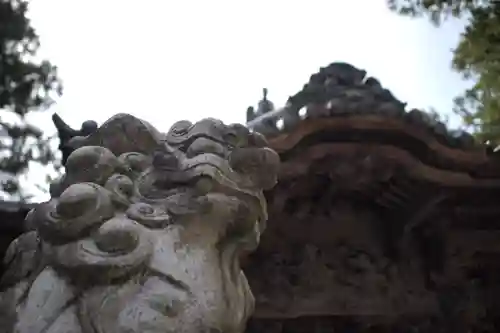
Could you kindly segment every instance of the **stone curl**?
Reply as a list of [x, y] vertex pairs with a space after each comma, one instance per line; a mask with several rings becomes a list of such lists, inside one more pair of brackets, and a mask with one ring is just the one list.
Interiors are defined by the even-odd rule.
[[35, 225], [38, 232], [47, 245], [46, 250], [50, 265], [82, 283], [90, 283], [107, 282], [126, 275], [145, 262], [152, 251], [152, 243], [147, 231], [134, 221], [123, 217], [116, 216], [117, 206], [128, 206], [126, 197], [122, 190], [117, 190], [120, 184], [120, 179], [126, 178], [124, 182], [127, 186], [131, 186], [131, 181], [125, 176], [114, 175], [106, 181], [107, 189], [94, 183], [81, 183], [73, 184], [64, 191], [58, 199], [41, 205], [34, 212]]
[[53, 266], [62, 270], [79, 284], [88, 284], [109, 283], [114, 280], [128, 275], [138, 269], [148, 259], [152, 252], [153, 245], [150, 235], [134, 221], [122, 218], [113, 218], [102, 225], [90, 236], [80, 240], [50, 248], [50, 257]]
[[[72, 142], [73, 151], [67, 159], [65, 175], [51, 189], [52, 200], [37, 206], [29, 215], [26, 222], [30, 233], [21, 237], [9, 248], [7, 278], [1, 281], [0, 302], [7, 299], [6, 310], [0, 314], [0, 322], [6, 322], [6, 333], [37, 333], [74, 332], [82, 333], [143, 332], [161, 333], [214, 331], [241, 332], [253, 310], [254, 300], [247, 281], [238, 264], [241, 256], [255, 249], [264, 230], [267, 213], [263, 190], [271, 188], [276, 182], [279, 162], [278, 154], [268, 148], [264, 138], [240, 125], [227, 125], [209, 117], [194, 124], [186, 121], [176, 123], [166, 134], [160, 133], [149, 124], [129, 115], [116, 115], [91, 134]], [[51, 294], [51, 304], [40, 307], [47, 282], [62, 292]], [[18, 254], [24, 248], [37, 255], [29, 259]]]
[[107, 220], [114, 216], [115, 210], [112, 203], [111, 193], [96, 183], [76, 183], [68, 187], [58, 198], [39, 205], [34, 212], [33, 223], [44, 241], [55, 244], [70, 242], [75, 240], [81, 237], [83, 233], [88, 232], [91, 228], [102, 224]]

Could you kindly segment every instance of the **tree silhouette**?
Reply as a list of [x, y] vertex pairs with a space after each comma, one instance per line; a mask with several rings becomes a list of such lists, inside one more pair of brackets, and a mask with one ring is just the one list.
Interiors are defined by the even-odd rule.
[[19, 185], [19, 176], [27, 171], [31, 162], [47, 165], [55, 160], [54, 151], [50, 143], [50, 139], [44, 137], [40, 129], [26, 121], [26, 115], [31, 112], [44, 111], [51, 105], [54, 96], [62, 93], [62, 86], [57, 74], [57, 69], [48, 60], [37, 61], [36, 56], [40, 45], [39, 38], [26, 15], [29, 1], [25, 0], [0, 0], [0, 180], [2, 192], [22, 198], [26, 197]]
[[468, 23], [454, 52], [452, 63], [453, 68], [460, 73], [467, 79], [472, 79], [475, 83], [461, 95], [456, 97], [454, 111], [461, 116], [465, 124], [472, 128], [479, 139], [496, 145], [500, 145], [500, 1], [472, 0], [388, 0], [389, 7], [400, 14], [415, 17], [426, 17], [438, 26], [445, 19], [449, 17], [459, 17], [468, 18]]

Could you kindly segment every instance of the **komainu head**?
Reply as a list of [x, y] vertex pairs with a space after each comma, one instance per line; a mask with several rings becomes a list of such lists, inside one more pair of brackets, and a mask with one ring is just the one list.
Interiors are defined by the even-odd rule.
[[0, 327], [7, 333], [71, 333], [242, 332], [247, 319], [252, 312], [254, 301], [246, 279], [240, 268], [239, 257], [256, 249], [267, 218], [265, 202], [262, 191], [275, 185], [279, 164], [278, 154], [268, 148], [264, 138], [240, 125], [225, 125], [218, 120], [206, 119], [194, 124], [184, 121], [174, 124], [167, 134], [158, 133], [150, 124], [128, 115], [116, 115], [89, 136], [72, 138], [72, 146], [78, 148], [68, 157], [65, 174], [51, 189], [52, 199], [37, 206], [26, 218], [26, 232], [12, 243], [4, 259], [8, 269], [0, 282]]

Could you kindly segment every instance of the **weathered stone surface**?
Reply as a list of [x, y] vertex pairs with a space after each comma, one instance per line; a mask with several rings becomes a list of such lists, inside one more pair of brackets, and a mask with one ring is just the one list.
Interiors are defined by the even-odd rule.
[[91, 120], [83, 122], [79, 130], [72, 129], [69, 125], [65, 123], [59, 115], [55, 113], [52, 117], [53, 122], [57, 130], [60, 141], [59, 148], [62, 154], [62, 164], [65, 165], [68, 157], [74, 151], [74, 147], [71, 146], [70, 141], [75, 137], [84, 137], [89, 135], [93, 133], [97, 130], [98, 126], [96, 122]]
[[[390, 332], [495, 333], [500, 331], [500, 259], [500, 207], [500, 159], [466, 133], [450, 131], [421, 111], [410, 111], [376, 80], [350, 65], [339, 63], [313, 75], [303, 91], [291, 98], [285, 108], [264, 113], [248, 125], [268, 137], [270, 147], [278, 151], [282, 159], [278, 185], [264, 194], [268, 200], [269, 222], [258, 249], [243, 261], [243, 267], [256, 300], [254, 314], [246, 332]], [[232, 134], [220, 130], [218, 122], [203, 121], [194, 126], [188, 122], [178, 122], [167, 135], [153, 131], [150, 125], [122, 114], [102, 127], [119, 135], [76, 138], [72, 143], [91, 145], [72, 156], [67, 178], [61, 182], [59, 194], [74, 185], [89, 181], [114, 192], [112, 202], [130, 219], [155, 232], [171, 228], [176, 216], [203, 208], [203, 203], [192, 203], [184, 197], [179, 198], [180, 205], [168, 205], [169, 214], [161, 207], [148, 201], [130, 203], [130, 192], [134, 193], [136, 181], [152, 163], [159, 170], [170, 172], [178, 166], [177, 159], [156, 149], [158, 141], [168, 140], [170, 148], [179, 149], [189, 160], [204, 152], [224, 157], [228, 144], [246, 144], [236, 133], [246, 137], [244, 128], [234, 127]], [[44, 238], [56, 244], [60, 238], [74, 239], [92, 219], [61, 229], [47, 222], [38, 230], [36, 220], [28, 217], [26, 227], [32, 231], [47, 229], [52, 233], [31, 232], [18, 239], [6, 255], [10, 270], [4, 275], [4, 285], [11, 286], [21, 280], [27, 285], [31, 282], [23, 276], [33, 275]], [[158, 275], [136, 283], [134, 266], [107, 273], [117, 281], [111, 289], [96, 273], [93, 279], [78, 273], [81, 257], [65, 263], [73, 280], [82, 276], [81, 285], [95, 281], [101, 287], [86, 298], [98, 303], [101, 290], [107, 289], [116, 299], [125, 299], [142, 287], [141, 299], [151, 298], [162, 305], [161, 280]], [[137, 238], [113, 215], [112, 222], [94, 232], [95, 249], [107, 253], [125, 253], [136, 246]], [[247, 150], [233, 153], [229, 162], [234, 172], [245, 173], [253, 166], [245, 162]], [[274, 182], [275, 169], [267, 169], [251, 181], [259, 188]], [[183, 303], [181, 290], [178, 299], [169, 299], [169, 306], [161, 309], [173, 317]], [[70, 305], [58, 322], [81, 321]], [[257, 147], [267, 147], [265, 138], [254, 132], [248, 145]], [[183, 186], [184, 178], [172, 173], [165, 187]], [[70, 196], [59, 212], [72, 215], [76, 206]], [[179, 257], [158, 257], [154, 267], [166, 267]], [[85, 208], [92, 202], [93, 186], [82, 188], [84, 196]], [[9, 216], [5, 224], [19, 233], [20, 224]], [[129, 255], [130, 262], [141, 261], [142, 250]], [[82, 173], [73, 167], [82, 163], [88, 166], [88, 172]], [[47, 271], [39, 278], [52, 280], [53, 272]], [[68, 292], [61, 288], [57, 293], [63, 299]], [[198, 188], [206, 189], [208, 184], [200, 182]], [[150, 185], [140, 185], [140, 193]], [[107, 315], [102, 311], [95, 317], [100, 318]], [[95, 265], [91, 267], [98, 273], [101, 268]], [[114, 152], [108, 155], [103, 146]], [[40, 304], [34, 299], [29, 306]], [[120, 229], [109, 233], [109, 227]], [[116, 277], [125, 272], [125, 278]]]
[[0, 326], [5, 333], [36, 333], [231, 332], [242, 332], [254, 306], [254, 299], [239, 264], [240, 257], [254, 250], [257, 246], [267, 218], [266, 203], [261, 190], [273, 187], [276, 181], [279, 159], [275, 152], [267, 148], [265, 139], [239, 125], [225, 125], [218, 120], [206, 119], [194, 124], [185, 121], [176, 123], [167, 134], [158, 133], [150, 124], [128, 115], [116, 115], [88, 137], [74, 138], [73, 146], [77, 149], [68, 158], [65, 176], [58, 183], [52, 199], [39, 205], [28, 215], [26, 224], [30, 230], [12, 242], [5, 257], [7, 269], [0, 282]]

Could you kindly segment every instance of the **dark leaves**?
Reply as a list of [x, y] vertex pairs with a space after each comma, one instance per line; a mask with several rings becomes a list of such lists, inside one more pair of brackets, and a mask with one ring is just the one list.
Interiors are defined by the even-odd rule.
[[462, 118], [465, 125], [473, 129], [476, 136], [483, 141], [488, 141], [494, 144], [500, 144], [500, 1], [473, 0], [388, 0], [391, 9], [401, 14], [417, 17], [427, 17], [437, 25], [450, 16], [459, 17], [466, 15], [469, 21], [454, 52], [452, 67], [466, 79], [475, 81], [475, 84], [454, 100], [454, 112]]
[[438, 25], [442, 22], [442, 20], [451, 17], [460, 17], [471, 9], [476, 8], [485, 4], [489, 3], [489, 1], [479, 0], [387, 0], [390, 9], [402, 15], [413, 17], [427, 17], [433, 24]]
[[[27, 123], [24, 118], [29, 112], [46, 110], [53, 102], [52, 95], [61, 93], [62, 86], [57, 74], [57, 68], [47, 61], [36, 61], [34, 57], [40, 45], [39, 38], [26, 15], [28, 7], [28, 0], [0, 0], [0, 164], [0, 170], [7, 180], [0, 180], [4, 191], [13, 194], [20, 192], [18, 181], [18, 176], [26, 171], [31, 161], [44, 165], [51, 164], [55, 160], [54, 152], [50, 144], [51, 139], [44, 138], [40, 129]], [[17, 122], [7, 121], [7, 119], [18, 118]], [[5, 177], [7, 173], [10, 177]]]

